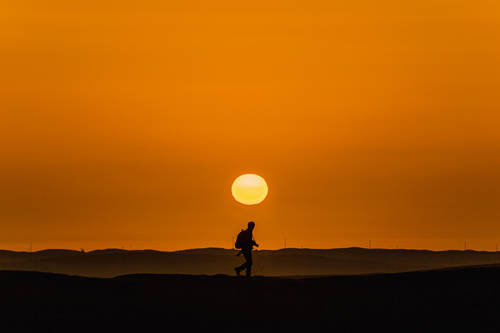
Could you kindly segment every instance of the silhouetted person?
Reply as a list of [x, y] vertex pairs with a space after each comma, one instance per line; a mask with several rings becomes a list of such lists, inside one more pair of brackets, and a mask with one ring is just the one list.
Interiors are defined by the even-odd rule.
[[239, 277], [241, 270], [246, 270], [246, 276], [251, 276], [252, 258], [252, 252], [253, 246], [259, 246], [253, 239], [253, 234], [252, 234], [255, 224], [253, 221], [249, 221], [247, 230], [242, 230], [238, 235], [236, 242], [235, 247], [242, 250], [237, 255], [243, 254], [245, 259], [245, 263], [240, 266], [234, 268], [235, 272]]

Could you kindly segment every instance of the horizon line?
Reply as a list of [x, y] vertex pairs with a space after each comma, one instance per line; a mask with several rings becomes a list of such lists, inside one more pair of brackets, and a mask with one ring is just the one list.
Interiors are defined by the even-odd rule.
[[[142, 252], [147, 251], [166, 253], [202, 250], [215, 250], [238, 251], [240, 249], [217, 247], [201, 247], [172, 250], [159, 250], [150, 248], [136, 249], [131, 249], [111, 247], [109, 248], [98, 248], [89, 250], [85, 250], [84, 248], [77, 249], [61, 248], [48, 248], [37, 250], [20, 250], [4, 249], [0, 248], [0, 252], [31, 253], [37, 253], [47, 251], [65, 251], [81, 253], [88, 253], [102, 251]], [[432, 252], [477, 252], [496, 253], [500, 251], [497, 251], [466, 249], [452, 249], [436, 250], [426, 249], [404, 248], [370, 248], [364, 247], [353, 246], [349, 247], [325, 248], [294, 247], [261, 249], [253, 249], [258, 252], [263, 251], [273, 251], [296, 250], [304, 250], [325, 251], [340, 250], [357, 249], [370, 251], [371, 250], [398, 251], [409, 251]]]

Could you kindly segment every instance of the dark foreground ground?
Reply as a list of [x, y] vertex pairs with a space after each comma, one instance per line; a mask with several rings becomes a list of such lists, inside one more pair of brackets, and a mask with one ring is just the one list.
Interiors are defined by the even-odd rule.
[[500, 266], [477, 266], [405, 273], [299, 278], [254, 277], [249, 279], [225, 276], [155, 275], [130, 275], [113, 278], [91, 278], [25, 271], [0, 271], [1, 321], [2, 332], [175, 332], [193, 329], [204, 332], [231, 331], [324, 331], [354, 331], [373, 332], [382, 327], [382, 332], [433, 331], [447, 332], [458, 331], [481, 332], [500, 330]]

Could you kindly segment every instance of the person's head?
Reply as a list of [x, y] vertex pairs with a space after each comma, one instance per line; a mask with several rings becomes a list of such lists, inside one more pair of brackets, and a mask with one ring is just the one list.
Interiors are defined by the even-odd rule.
[[255, 223], [253, 221], [249, 221], [251, 222], [248, 222], [248, 228], [249, 230], [253, 230], [255, 226]]

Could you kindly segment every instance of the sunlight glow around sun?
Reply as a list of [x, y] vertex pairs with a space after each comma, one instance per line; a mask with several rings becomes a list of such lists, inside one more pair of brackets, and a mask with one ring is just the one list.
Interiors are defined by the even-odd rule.
[[266, 197], [268, 193], [268, 187], [266, 182], [261, 176], [254, 174], [245, 174], [236, 178], [232, 185], [232, 194], [235, 200], [243, 204], [248, 205], [255, 205], [261, 203]]

